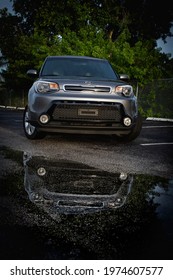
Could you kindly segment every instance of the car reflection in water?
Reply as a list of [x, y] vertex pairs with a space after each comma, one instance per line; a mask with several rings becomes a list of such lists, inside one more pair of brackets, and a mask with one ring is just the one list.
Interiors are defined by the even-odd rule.
[[90, 167], [86, 165], [68, 161], [54, 161], [38, 157], [32, 157], [30, 154], [24, 153], [23, 159], [25, 171], [25, 175], [24, 184], [30, 200], [38, 206], [43, 208], [53, 219], [58, 219], [58, 214], [71, 214], [95, 212], [108, 209], [114, 209], [122, 207], [125, 203], [128, 196], [131, 190], [133, 182], [133, 176], [122, 172], [118, 174], [110, 173]]

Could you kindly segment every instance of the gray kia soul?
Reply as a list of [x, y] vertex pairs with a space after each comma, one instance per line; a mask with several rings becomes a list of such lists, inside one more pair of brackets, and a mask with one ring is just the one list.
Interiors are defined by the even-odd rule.
[[[24, 132], [27, 138], [32, 139], [36, 139], [44, 137], [47, 133], [54, 132], [63, 133], [96, 134], [115, 135], [122, 139], [130, 141], [136, 138], [140, 133], [142, 127], [142, 123], [137, 104], [137, 99], [130, 84], [125, 81], [129, 80], [127, 75], [118, 75], [113, 69], [110, 64], [106, 59], [102, 59], [90, 57], [74, 56], [50, 56], [46, 58], [40, 71], [38, 79], [34, 82], [28, 93], [28, 103], [24, 110], [23, 121]], [[29, 70], [26, 74], [37, 77], [37, 70]]]

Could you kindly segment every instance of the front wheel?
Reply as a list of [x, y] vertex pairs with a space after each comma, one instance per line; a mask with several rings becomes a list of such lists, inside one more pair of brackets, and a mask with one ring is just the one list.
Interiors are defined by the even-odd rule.
[[36, 127], [30, 124], [28, 116], [29, 116], [29, 111], [28, 106], [26, 106], [23, 114], [23, 124], [24, 132], [27, 138], [30, 139], [34, 140], [35, 139], [40, 139], [44, 137], [45, 135], [45, 133], [41, 132], [38, 131]]

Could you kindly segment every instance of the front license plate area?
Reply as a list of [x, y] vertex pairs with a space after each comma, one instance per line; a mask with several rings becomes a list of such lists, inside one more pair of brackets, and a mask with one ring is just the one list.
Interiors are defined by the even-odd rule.
[[98, 116], [98, 109], [78, 109], [78, 116]]

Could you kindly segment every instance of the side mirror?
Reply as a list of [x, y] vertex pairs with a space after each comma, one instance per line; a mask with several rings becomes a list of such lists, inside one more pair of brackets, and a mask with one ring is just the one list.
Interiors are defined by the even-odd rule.
[[27, 75], [31, 77], [37, 77], [38, 75], [38, 74], [37, 70], [33, 69], [31, 69], [27, 71]]
[[120, 79], [125, 81], [130, 80], [130, 77], [126, 74], [121, 74], [119, 75]]

